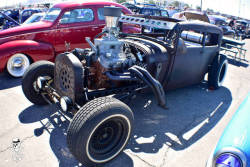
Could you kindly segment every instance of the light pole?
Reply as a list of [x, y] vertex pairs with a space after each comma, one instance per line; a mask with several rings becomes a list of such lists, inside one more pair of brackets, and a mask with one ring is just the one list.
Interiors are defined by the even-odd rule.
[[239, 6], [238, 17], [240, 17], [241, 7], [241, 0], [239, 0]]

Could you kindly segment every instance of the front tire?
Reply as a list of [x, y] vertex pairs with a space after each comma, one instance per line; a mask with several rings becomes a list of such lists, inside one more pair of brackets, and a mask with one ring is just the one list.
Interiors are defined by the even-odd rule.
[[36, 81], [39, 76], [47, 77], [48, 78], [53, 79], [54, 75], [54, 63], [47, 61], [40, 61], [33, 63], [27, 70], [23, 76], [22, 85], [22, 89], [24, 94], [29, 101], [37, 105], [44, 105], [48, 104], [44, 99], [38, 90], [35, 89], [35, 85], [34, 85]]
[[131, 133], [133, 120], [134, 118], [132, 112], [128, 106], [122, 102], [114, 98], [108, 97], [100, 97], [102, 98], [97, 98], [89, 102], [85, 105], [76, 113], [71, 122], [68, 128], [67, 136], [67, 140], [68, 146], [73, 155], [82, 163], [87, 166], [92, 166], [105, 163], [111, 160], [117, 156], [123, 149], [126, 145], [129, 139]]
[[212, 65], [208, 73], [208, 83], [209, 87], [212, 87], [213, 89], [217, 89], [221, 87], [223, 83], [226, 76], [227, 71], [228, 67], [228, 63], [227, 58], [225, 55], [217, 55], [214, 59], [212, 63]]

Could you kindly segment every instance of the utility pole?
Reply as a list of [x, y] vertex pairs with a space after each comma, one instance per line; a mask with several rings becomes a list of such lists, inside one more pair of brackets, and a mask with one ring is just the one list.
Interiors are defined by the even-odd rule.
[[201, 6], [200, 4], [201, 10], [202, 12], [202, 1], [204, 0], [201, 0]]
[[238, 17], [240, 17], [241, 5], [241, 0], [239, 0], [239, 6]]

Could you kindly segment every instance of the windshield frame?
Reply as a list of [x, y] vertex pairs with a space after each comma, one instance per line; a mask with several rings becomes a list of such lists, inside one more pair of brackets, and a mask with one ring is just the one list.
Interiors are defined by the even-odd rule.
[[[60, 8], [55, 8], [54, 7], [50, 8], [46, 13], [44, 17], [43, 15], [43, 19], [42, 17], [41, 21], [45, 21], [52, 22], [56, 21], [59, 17], [62, 11], [62, 9]], [[46, 17], [49, 16], [50, 11], [51, 13], [57, 11], [59, 12], [57, 13], [56, 17], [50, 19]]]

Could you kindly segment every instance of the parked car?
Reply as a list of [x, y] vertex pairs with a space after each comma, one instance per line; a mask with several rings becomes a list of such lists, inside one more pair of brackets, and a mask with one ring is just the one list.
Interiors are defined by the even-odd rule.
[[13, 27], [18, 26], [21, 24], [19, 23], [17, 18], [14, 19], [12, 15], [11, 17], [11, 12], [9, 11], [0, 11], [1, 17], [3, 23], [1, 29], [4, 29], [2, 30], [7, 29]]
[[175, 9], [171, 9], [167, 10], [170, 18], [172, 18], [174, 14], [180, 12], [179, 10]]
[[[160, 17], [154, 16], [152, 19], [147, 16], [141, 17], [120, 15], [119, 8], [109, 7], [104, 9], [104, 12], [107, 17], [106, 26], [99, 36], [105, 35], [101, 38], [95, 38], [93, 43], [87, 39], [88, 43], [91, 48], [83, 49], [76, 49], [71, 52], [62, 53], [56, 57], [55, 64], [47, 61], [39, 61], [31, 65], [24, 75], [22, 82], [22, 89], [24, 94], [28, 100], [36, 105], [45, 105], [49, 103], [58, 103], [61, 107], [61, 111], [74, 115], [67, 130], [67, 142], [70, 152], [85, 166], [96, 166], [107, 162], [113, 159], [121, 152], [128, 142], [133, 126], [133, 112], [122, 100], [130, 98], [137, 92], [147, 88], [153, 91], [160, 107], [167, 108], [166, 103], [165, 90], [173, 89], [199, 83], [203, 80], [206, 73], [208, 73], [208, 85], [216, 89], [222, 86], [223, 81], [225, 78], [228, 64], [225, 56], [219, 54], [222, 35], [222, 30], [218, 27], [209, 23], [197, 22], [176, 22], [176, 20], [165, 17]], [[146, 34], [147, 33], [137, 34], [119, 33], [117, 22], [119, 15], [120, 27], [124, 24], [136, 24], [140, 26], [151, 26], [152, 28], [165, 29], [168, 33]], [[80, 34], [79, 36], [75, 38], [81, 38]]]
[[234, 28], [236, 32], [237, 37], [244, 39], [246, 38], [247, 23], [248, 25], [247, 21], [243, 20], [236, 20], [235, 27]]
[[[64, 2], [55, 5], [50, 9], [42, 21], [32, 24], [24, 25], [1, 31], [0, 32], [0, 72], [2, 72], [5, 68], [9, 74], [14, 77], [21, 77], [32, 62], [40, 60], [47, 60], [54, 61], [56, 55], [58, 54], [74, 48], [85, 48], [89, 46], [85, 40], [85, 36], [89, 36], [92, 40], [98, 33], [100, 33], [105, 24], [103, 13], [103, 7], [111, 5], [121, 7], [124, 14], [131, 14], [131, 11], [125, 7], [113, 2], [86, 2], [82, 3], [70, 2]], [[128, 25], [122, 29], [125, 32], [140, 32], [140, 28], [134, 27]]]
[[197, 20], [205, 22], [210, 23], [209, 19], [206, 13], [198, 11], [188, 10], [184, 11], [178, 13], [175, 13], [172, 17], [172, 18], [177, 19], [184, 21], [188, 20], [189, 21]]
[[248, 21], [246, 32], [246, 38], [250, 38], [250, 21]]
[[221, 27], [223, 31], [223, 35], [228, 37], [233, 38], [235, 37], [235, 31], [231, 28], [233, 27], [230, 27], [226, 21], [226, 18], [222, 16], [214, 15], [209, 15], [208, 18], [209, 16], [210, 23], [214, 24], [220, 27], [220, 29]]
[[43, 11], [40, 9], [27, 9], [23, 10], [20, 14], [19, 23], [23, 24], [21, 23], [23, 23], [30, 17], [34, 14], [36, 13], [40, 13]]
[[23, 25], [37, 22], [39, 21], [44, 17], [46, 13], [35, 13], [22, 23]]
[[6, 28], [6, 20], [8, 20], [7, 22], [11, 20], [12, 21], [14, 22], [13, 26], [14, 25], [16, 21], [17, 23], [19, 18], [19, 13], [17, 9], [13, 10], [1, 10], [0, 13], [0, 26], [5, 26]]
[[169, 17], [168, 11], [167, 10], [153, 7], [144, 7], [140, 8], [140, 9], [138, 13], [139, 14], [147, 15], [152, 16], [162, 16]]
[[154, 5], [150, 4], [140, 4], [142, 5], [135, 4], [137, 5], [132, 4], [125, 2], [127, 3], [123, 3], [124, 7], [125, 6], [136, 14], [140, 14], [152, 16], [164, 16], [169, 17], [168, 11], [164, 9], [159, 8]]
[[137, 5], [126, 2], [122, 3], [122, 5], [126, 7], [132, 11], [132, 12], [136, 13], [139, 9], [138, 10], [139, 7]]
[[0, 22], [0, 26], [2, 26], [4, 22], [4, 18], [2, 14], [1, 13], [5, 11], [4, 10], [0, 10]]
[[17, 21], [18, 21], [19, 17], [19, 9], [10, 9], [3, 12], [5, 13], [5, 14]]
[[226, 127], [223, 133], [218, 142], [216, 147], [212, 152], [207, 162], [207, 167], [250, 167], [250, 126], [249, 122], [250, 112], [249, 113], [250, 105], [250, 92], [238, 109], [234, 114], [231, 120]]
[[1, 18], [0, 18], [3, 22], [3, 26], [2, 28], [3, 30], [14, 27], [19, 26], [21, 24], [31, 16], [35, 13], [38, 13], [43, 11], [40, 9], [26, 9], [20, 12], [18, 11], [20, 10], [8, 10], [0, 13], [1, 14]]

